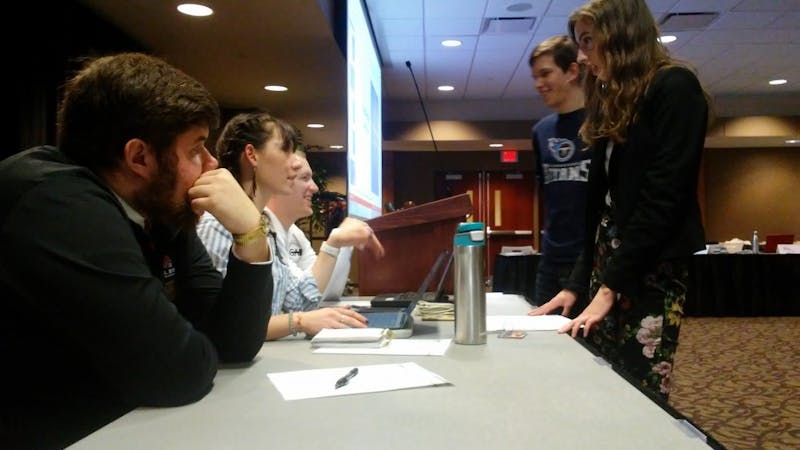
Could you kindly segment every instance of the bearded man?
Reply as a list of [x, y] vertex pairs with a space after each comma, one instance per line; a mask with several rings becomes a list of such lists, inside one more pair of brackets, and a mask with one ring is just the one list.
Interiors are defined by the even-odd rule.
[[[272, 283], [266, 221], [228, 171], [219, 168], [204, 143], [219, 121], [218, 103], [200, 83], [160, 59], [132, 52], [91, 60], [67, 83], [58, 114], [58, 147], [37, 147], [0, 161], [0, 357], [6, 362], [0, 378], [0, 448], [63, 448], [138, 406], [178, 406], [198, 400], [211, 390], [219, 361], [249, 362], [261, 348], [269, 319]], [[206, 211], [215, 216], [235, 237], [225, 279], [215, 270], [194, 229], [199, 216]]]

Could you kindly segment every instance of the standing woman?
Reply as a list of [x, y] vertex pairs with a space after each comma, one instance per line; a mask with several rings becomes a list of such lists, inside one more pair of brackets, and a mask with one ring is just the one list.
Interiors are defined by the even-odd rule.
[[[268, 216], [264, 211], [266, 204], [273, 195], [287, 195], [291, 193], [294, 181], [301, 166], [300, 160], [294, 156], [296, 133], [287, 123], [264, 112], [240, 113], [227, 122], [217, 142], [216, 148], [221, 167], [228, 169], [234, 176], [262, 213], [266, 226], [270, 227]], [[366, 318], [351, 309], [342, 307], [317, 309], [321, 300], [321, 294], [312, 274], [297, 275], [292, 272], [276, 246], [274, 233], [268, 233], [268, 241], [273, 258], [272, 267], [273, 286], [272, 301], [272, 315], [268, 323], [266, 339], [271, 340], [302, 332], [311, 335], [323, 328], [366, 327]], [[206, 213], [201, 219], [197, 227], [197, 234], [203, 242], [215, 267], [224, 275], [228, 257], [228, 250], [235, 238], [212, 216]]]
[[[691, 254], [704, 247], [704, 234], [697, 197], [697, 183], [709, 112], [708, 97], [693, 72], [673, 59], [658, 41], [658, 29], [644, 0], [592, 0], [574, 11], [569, 18], [569, 33], [580, 49], [578, 60], [589, 68], [586, 83], [586, 119], [581, 129], [582, 140], [595, 149], [590, 171], [585, 248], [572, 274], [572, 281], [590, 285], [592, 301], [576, 318], [559, 330], [577, 336], [580, 330], [608, 361], [636, 379], [648, 390], [667, 399], [688, 281]], [[544, 314], [562, 305], [567, 312], [575, 300], [575, 292], [563, 290], [536, 312]]]

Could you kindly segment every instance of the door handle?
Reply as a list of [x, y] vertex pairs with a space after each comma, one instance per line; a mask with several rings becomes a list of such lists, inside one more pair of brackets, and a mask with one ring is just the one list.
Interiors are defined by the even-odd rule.
[[486, 234], [489, 235], [532, 235], [534, 231], [530, 230], [492, 230], [487, 227]]

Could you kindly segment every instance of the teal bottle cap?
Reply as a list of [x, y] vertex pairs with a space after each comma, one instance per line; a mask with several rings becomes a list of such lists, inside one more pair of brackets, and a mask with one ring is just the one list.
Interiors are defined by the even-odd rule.
[[484, 226], [483, 222], [463, 222], [459, 224], [456, 233], [460, 233], [478, 230], [483, 230]]
[[459, 224], [457, 231], [454, 237], [454, 246], [458, 247], [471, 246], [484, 246], [485, 244], [484, 224], [481, 222], [471, 222], [467, 223], [463, 223]]

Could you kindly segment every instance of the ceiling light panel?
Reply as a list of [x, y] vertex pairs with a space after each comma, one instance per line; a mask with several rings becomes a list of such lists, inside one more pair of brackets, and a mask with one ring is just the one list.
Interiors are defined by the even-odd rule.
[[536, 17], [531, 16], [529, 17], [489, 17], [485, 18], [481, 28], [481, 34], [499, 34], [532, 33], [536, 21]]
[[708, 12], [695, 12], [673, 13], [668, 14], [660, 21], [659, 26], [660, 30], [664, 33], [668, 33], [680, 31], [699, 30], [705, 30], [719, 15], [719, 13], [707, 11]]
[[190, 3], [185, 3], [177, 6], [177, 10], [183, 14], [196, 17], [204, 17], [209, 16], [213, 14], [213, 10], [205, 5]]
[[[424, 41], [426, 50], [435, 50], [451, 52], [472, 52], [477, 43], [479, 38], [476, 32], [471, 35], [443, 34], [440, 34], [438, 33], [427, 36]], [[461, 45], [456, 47], [444, 47], [441, 42], [447, 39], [456, 39], [461, 41]]]
[[533, 8], [532, 2], [527, 1], [522, 1], [518, 2], [512, 3], [505, 7], [506, 11], [513, 13], [519, 13], [527, 11]]
[[[547, 10], [550, 3], [570, 3], [566, 0], [551, 1], [535, 0], [488, 0], [483, 17], [507, 17], [530, 16], [543, 16]], [[511, 11], [507, 9], [510, 5], [525, 3], [530, 4], [530, 8], [527, 8], [523, 11]], [[564, 15], [567, 15], [576, 7], [586, 2], [584, 1], [578, 3]], [[564, 23], [566, 29], [566, 16]]]

